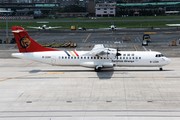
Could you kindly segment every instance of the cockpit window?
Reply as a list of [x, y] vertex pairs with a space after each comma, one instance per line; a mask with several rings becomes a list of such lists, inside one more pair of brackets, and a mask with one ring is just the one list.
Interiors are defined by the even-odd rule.
[[156, 57], [163, 57], [165, 55], [161, 54], [156, 54], [155, 58]]

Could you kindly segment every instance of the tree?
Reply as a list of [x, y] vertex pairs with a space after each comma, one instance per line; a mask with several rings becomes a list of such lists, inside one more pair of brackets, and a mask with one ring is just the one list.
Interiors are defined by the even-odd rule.
[[151, 2], [160, 2], [160, 0], [151, 0]]
[[75, 5], [70, 5], [66, 6], [64, 8], [60, 9], [59, 8], [59, 12], [86, 12], [86, 8], [81, 6]]
[[127, 1], [123, 0], [117, 0], [116, 3], [125, 3]]

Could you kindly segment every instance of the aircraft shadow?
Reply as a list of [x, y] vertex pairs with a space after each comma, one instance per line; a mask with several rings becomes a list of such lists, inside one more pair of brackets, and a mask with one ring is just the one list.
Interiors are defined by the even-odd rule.
[[[44, 72], [96, 72], [93, 70], [37, 70], [39, 69], [35, 70], [37, 69], [29, 71], [29, 73], [33, 73]], [[153, 72], [154, 71], [155, 72], [160, 71], [158, 72], [169, 71], [174, 71], [172, 70], [162, 70], [164, 71], [156, 70], [138, 70], [140, 69], [136, 70], [116, 70], [110, 69], [112, 70], [104, 69], [99, 72], [96, 73], [112, 72], [116, 71], [116, 72], [120, 71], [118, 72], [126, 72], [124, 71], [129, 72], [138, 72], [136, 71], [143, 72], [149, 72], [149, 71]]]
[[[161, 72], [166, 71], [174, 71], [172, 70], [165, 70], [161, 71], [157, 70], [120, 70], [108, 69], [104, 69], [99, 72], [96, 72], [97, 76], [98, 77], [88, 77], [91, 78], [99, 78], [101, 80], [107, 80], [112, 78], [113, 74], [126, 74], [123, 72], [152, 72], [150, 73], [154, 72], [158, 72], [157, 71]], [[92, 72], [96, 73], [95, 72], [94, 70], [42, 70], [38, 69], [36, 70], [37, 69], [29, 71], [29, 73], [33, 73], [46, 72], [71, 72], [75, 73], [80, 72]]]

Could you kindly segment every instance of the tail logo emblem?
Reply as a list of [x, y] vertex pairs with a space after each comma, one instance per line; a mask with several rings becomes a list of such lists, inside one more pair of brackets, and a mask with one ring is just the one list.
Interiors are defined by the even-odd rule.
[[26, 49], [27, 48], [30, 46], [31, 42], [29, 38], [25, 37], [24, 37], [20, 39], [20, 43], [21, 47]]

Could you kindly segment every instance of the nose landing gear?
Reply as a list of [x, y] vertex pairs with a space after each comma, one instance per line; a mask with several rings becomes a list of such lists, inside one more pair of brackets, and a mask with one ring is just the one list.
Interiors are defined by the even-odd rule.
[[164, 69], [161, 67], [158, 69], [161, 71]]

